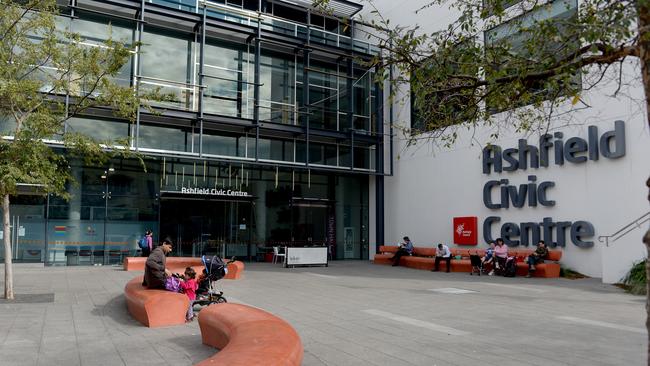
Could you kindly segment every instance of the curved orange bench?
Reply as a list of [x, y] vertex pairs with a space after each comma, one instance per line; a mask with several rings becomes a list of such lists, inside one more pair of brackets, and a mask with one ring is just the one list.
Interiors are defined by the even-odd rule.
[[244, 263], [240, 261], [236, 261], [232, 263], [229, 263], [227, 266], [228, 273], [225, 275], [224, 279], [240, 279], [244, 269]]
[[197, 364], [198, 366], [217, 365], [242, 366], [258, 365], [273, 366], [296, 366], [301, 365], [303, 357], [303, 346], [297, 333], [288, 323], [272, 314], [260, 309], [240, 304], [224, 303], [211, 305], [201, 310], [198, 317], [203, 343], [220, 349], [214, 356]]
[[375, 254], [373, 262], [376, 264], [392, 264], [392, 258], [396, 252], [397, 252], [398, 248], [397, 246], [379, 246], [379, 252], [381, 253]]
[[184, 324], [187, 310], [189, 306], [189, 299], [185, 294], [172, 292], [164, 290], [154, 290], [148, 289], [142, 286], [143, 276], [138, 276], [127, 283], [125, 287], [124, 293], [128, 309], [131, 315], [137, 320], [147, 327], [157, 327]]
[[[403, 256], [399, 262], [403, 266], [416, 269], [429, 270], [434, 267], [436, 247], [415, 247], [412, 256]], [[469, 255], [473, 254], [477, 254], [482, 257], [485, 255], [485, 249], [481, 248], [450, 248], [452, 256], [450, 271], [455, 272], [471, 272], [472, 268]], [[562, 256], [562, 251], [558, 250], [549, 250], [549, 254], [544, 262], [536, 265], [536, 271], [530, 273], [534, 277], [555, 278], [560, 276], [560, 265], [558, 262]], [[517, 257], [517, 276], [523, 276], [528, 274], [528, 266], [524, 259], [535, 250], [527, 249], [516, 249], [510, 248], [508, 254]], [[398, 246], [379, 246], [381, 254], [376, 254], [374, 258], [374, 264], [392, 264], [391, 258], [397, 250]], [[441, 260], [440, 265], [440, 271], [446, 271], [446, 262]], [[461, 259], [456, 259], [456, 256], [461, 256]]]
[[[201, 258], [191, 257], [168, 257], [166, 260], [166, 268], [183, 268], [195, 266], [203, 266]], [[145, 265], [147, 258], [145, 257], [124, 257], [123, 267], [125, 271], [144, 271]]]

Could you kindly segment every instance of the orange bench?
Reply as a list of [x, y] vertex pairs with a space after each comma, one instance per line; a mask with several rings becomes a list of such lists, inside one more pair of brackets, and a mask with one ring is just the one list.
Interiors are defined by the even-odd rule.
[[130, 314], [137, 320], [147, 327], [157, 327], [184, 324], [187, 310], [189, 306], [189, 299], [185, 294], [172, 292], [164, 290], [156, 290], [148, 289], [142, 286], [143, 276], [138, 276], [127, 283], [124, 292], [127, 305]]
[[[416, 269], [429, 270], [433, 269], [435, 261], [436, 248], [428, 247], [415, 247], [412, 256], [403, 256], [400, 260], [400, 265]], [[477, 254], [482, 257], [485, 255], [485, 249], [472, 248], [468, 249], [464, 248], [450, 248], [453, 257], [450, 263], [450, 271], [455, 272], [471, 272], [471, 263], [469, 257], [470, 254]], [[536, 264], [536, 271], [530, 273], [535, 277], [555, 278], [559, 276], [560, 270], [560, 266], [558, 262], [562, 256], [562, 251], [556, 250], [549, 250], [549, 255], [544, 263]], [[528, 272], [528, 266], [524, 259], [535, 250], [527, 249], [509, 249], [509, 256], [517, 256], [517, 276], [525, 276]], [[397, 250], [398, 246], [380, 246], [380, 254], [376, 254], [374, 263], [379, 264], [392, 264], [391, 258]], [[440, 271], [446, 271], [446, 262], [441, 260], [440, 265]], [[456, 259], [457, 256], [461, 256], [461, 259]]]
[[220, 349], [215, 355], [197, 364], [198, 366], [217, 365], [244, 366], [254, 365], [277, 366], [296, 366], [301, 365], [303, 357], [303, 346], [297, 333], [288, 323], [272, 314], [260, 309], [240, 304], [224, 303], [211, 305], [201, 310], [198, 319], [203, 343]]
[[[195, 266], [203, 266], [201, 258], [191, 257], [168, 257], [166, 260], [166, 268], [183, 268]], [[145, 257], [126, 257], [123, 263], [123, 267], [125, 271], [144, 271], [145, 265], [147, 258]]]

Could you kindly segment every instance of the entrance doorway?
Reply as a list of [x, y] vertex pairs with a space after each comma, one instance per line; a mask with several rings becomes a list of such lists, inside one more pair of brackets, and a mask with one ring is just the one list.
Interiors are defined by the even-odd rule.
[[171, 254], [175, 256], [187, 256], [198, 257], [204, 254], [209, 255], [218, 255], [222, 257], [251, 257], [250, 243], [253, 230], [252, 200], [218, 200], [201, 198], [173, 197], [167, 197], [163, 196], [161, 200], [160, 213], [160, 238], [170, 237], [174, 244], [174, 248]]
[[291, 203], [292, 219], [292, 244], [296, 246], [328, 246], [328, 253], [333, 257], [335, 253], [336, 236], [335, 229], [336, 225], [332, 201], [320, 199], [293, 198]]

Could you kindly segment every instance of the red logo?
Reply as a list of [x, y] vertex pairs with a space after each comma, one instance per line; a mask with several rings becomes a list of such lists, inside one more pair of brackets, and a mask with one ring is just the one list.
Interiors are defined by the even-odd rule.
[[454, 241], [455, 244], [464, 245], [476, 245], [478, 244], [477, 240], [478, 236], [477, 227], [477, 217], [453, 217]]

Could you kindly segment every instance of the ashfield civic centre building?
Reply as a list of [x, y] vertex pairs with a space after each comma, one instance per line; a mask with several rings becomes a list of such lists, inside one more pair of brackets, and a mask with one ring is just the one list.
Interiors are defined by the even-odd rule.
[[[616, 282], [644, 252], [641, 237], [650, 214], [644, 184], [649, 172], [650, 141], [640, 85], [630, 85], [627, 98], [612, 98], [607, 85], [582, 96], [591, 107], [573, 114], [574, 123], [558, 123], [546, 134], [531, 135], [503, 132], [495, 143], [501, 150], [482, 150], [492, 132], [488, 127], [466, 132], [451, 149], [430, 144], [411, 150], [399, 127], [416, 127], [417, 119], [404, 90], [404, 98], [389, 104], [387, 85], [379, 85], [365, 62], [380, 52], [367, 37], [369, 29], [355, 20], [371, 11], [349, 0], [333, 0], [328, 15], [313, 10], [311, 0], [107, 0], [73, 0], [61, 4], [59, 26], [80, 34], [90, 48], [109, 38], [143, 44], [119, 75], [120, 82], [143, 89], [159, 88], [174, 99], [157, 103], [158, 113], [141, 112], [135, 125], [115, 119], [107, 109], [92, 109], [68, 122], [65, 127], [103, 140], [126, 137], [145, 157], [146, 173], [137, 161], [117, 160], [104, 167], [87, 167], [72, 160], [72, 172], [79, 185], [71, 187], [69, 202], [24, 186], [11, 204], [13, 259], [18, 262], [42, 262], [48, 265], [114, 264], [138, 249], [137, 242], [147, 228], [153, 230], [155, 242], [168, 235], [175, 243], [173, 255], [192, 256], [217, 246], [224, 255], [258, 261], [273, 246], [328, 246], [333, 259], [372, 259], [378, 245], [396, 242], [406, 234], [419, 246], [458, 245], [465, 241], [480, 246], [499, 236], [512, 246], [532, 245], [541, 238], [556, 250], [563, 250], [562, 265], [609, 282]], [[420, 24], [427, 32], [445, 27], [455, 16], [448, 8], [416, 12], [425, 2], [380, 0], [373, 3], [382, 14], [400, 24]], [[576, 15], [578, 0], [562, 0], [529, 17], [561, 18]], [[500, 37], [509, 36], [507, 24], [489, 31]], [[624, 70], [633, 75], [638, 66], [629, 61]], [[12, 130], [0, 124], [2, 136], [10, 136]]]

